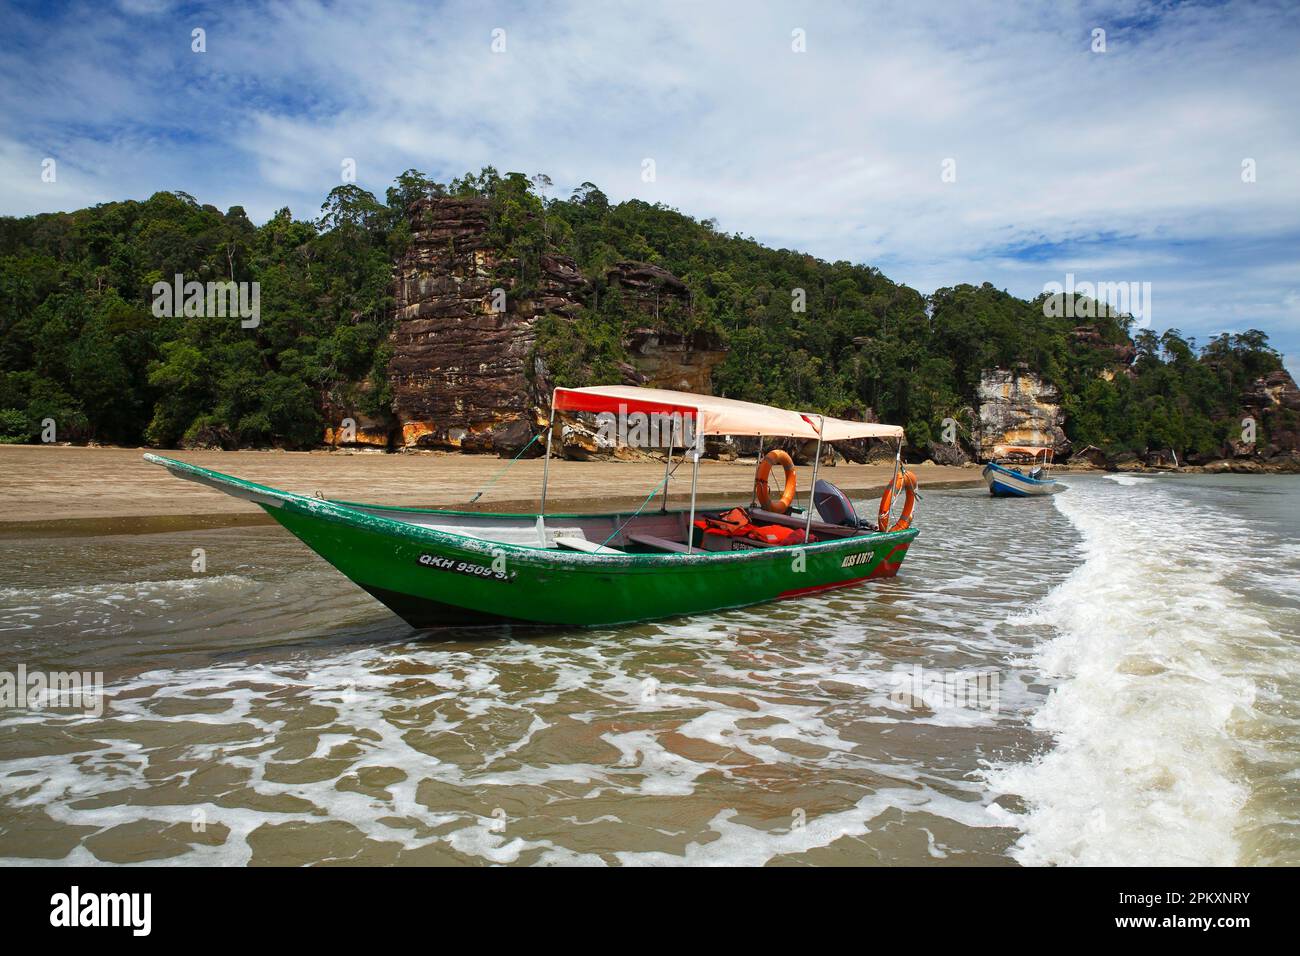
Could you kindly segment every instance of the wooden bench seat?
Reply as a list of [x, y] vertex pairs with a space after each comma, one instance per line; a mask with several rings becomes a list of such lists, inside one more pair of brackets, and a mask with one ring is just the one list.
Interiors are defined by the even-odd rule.
[[683, 543], [652, 535], [639, 533], [626, 534], [628, 540], [641, 545], [659, 550], [680, 553], [688, 553], [688, 547]]
[[598, 544], [579, 537], [569, 536], [556, 536], [554, 540], [556, 546], [591, 554], [625, 554], [626, 552]]

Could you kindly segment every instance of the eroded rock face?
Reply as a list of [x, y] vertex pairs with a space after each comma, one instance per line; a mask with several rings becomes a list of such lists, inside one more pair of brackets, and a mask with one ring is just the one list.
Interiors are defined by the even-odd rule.
[[723, 461], [734, 461], [739, 455], [735, 443], [727, 440], [725, 436], [719, 437], [706, 437], [705, 442], [705, 449], [704, 454], [706, 458]]
[[488, 240], [488, 201], [484, 199], [424, 199], [412, 208], [412, 242], [397, 266], [395, 279], [396, 325], [390, 341], [394, 352], [388, 370], [394, 389], [394, 412], [401, 426], [400, 444], [486, 452], [521, 444], [519, 422], [540, 424], [549, 401], [549, 387], [537, 369], [530, 368], [538, 319], [547, 314], [574, 315], [586, 285], [573, 260], [557, 255], [543, 255], [536, 291], [527, 298], [511, 294], [517, 285], [513, 263], [501, 259]]
[[1264, 377], [1256, 380], [1249, 389], [1245, 397], [1247, 406], [1266, 407], [1283, 407], [1300, 412], [1300, 390], [1291, 376], [1285, 369], [1278, 369]]
[[1101, 449], [1093, 445], [1089, 445], [1079, 449], [1074, 450], [1071, 457], [1071, 463], [1085, 462], [1099, 469], [1114, 470], [1113, 463], [1108, 455]]
[[1069, 444], [1062, 428], [1064, 416], [1059, 407], [1059, 391], [1022, 366], [1012, 369], [992, 369], [983, 371], [979, 387], [978, 451], [981, 461], [1002, 456], [1008, 447], [1052, 447], [1058, 454], [1068, 448]]
[[[1292, 456], [1300, 451], [1300, 391], [1291, 375], [1284, 369], [1279, 369], [1253, 382], [1243, 397], [1243, 418], [1248, 416], [1256, 419], [1263, 433], [1255, 443], [1231, 442], [1228, 454], [1243, 456], [1254, 455], [1265, 459]], [[1262, 440], [1267, 434], [1267, 444]]]
[[927, 443], [925, 456], [936, 464], [948, 466], [962, 466], [969, 460], [966, 454], [959, 445], [940, 444], [932, 441]]
[[374, 415], [363, 412], [358, 408], [371, 393], [371, 385], [368, 381], [359, 384], [349, 398], [343, 398], [335, 394], [328, 395], [323, 403], [323, 412], [326, 424], [324, 442], [333, 448], [389, 450], [395, 437], [395, 421], [391, 415]]
[[[1071, 330], [1071, 337], [1074, 341], [1085, 344], [1108, 355], [1110, 361], [1116, 366], [1127, 369], [1135, 361], [1137, 353], [1136, 346], [1130, 341], [1116, 344], [1105, 342], [1102, 336], [1094, 325], [1081, 325]], [[1113, 378], [1113, 369], [1107, 377]]]
[[671, 324], [672, 320], [688, 316], [691, 306], [689, 289], [681, 279], [662, 267], [646, 262], [624, 261], [616, 264], [605, 273], [608, 287], [622, 295], [625, 307], [650, 319], [657, 328], [663, 328]]
[[[412, 239], [394, 274], [395, 326], [390, 341], [389, 378], [394, 390], [393, 421], [366, 420], [349, 409], [329, 409], [326, 442], [332, 445], [426, 447], [477, 453], [540, 455], [542, 444], [529, 442], [545, 425], [553, 382], [536, 356], [537, 326], [546, 315], [572, 319], [596, 294], [571, 258], [555, 254], [542, 255], [537, 279], [523, 286], [518, 261], [505, 258], [490, 240], [490, 202], [479, 198], [422, 199], [411, 208]], [[620, 262], [606, 274], [608, 286], [620, 296], [629, 320], [624, 342], [630, 360], [621, 367], [623, 383], [710, 393], [712, 372], [727, 354], [717, 337], [672, 331], [689, 325], [692, 301], [687, 286], [669, 271], [649, 263]], [[578, 457], [631, 454], [628, 450], [598, 448], [582, 422], [566, 419], [566, 435], [556, 442], [557, 453]], [[341, 422], [348, 417], [358, 423], [354, 433], [341, 434]]]
[[720, 341], [714, 336], [698, 333], [691, 335], [660, 331], [653, 328], [640, 327], [630, 330], [626, 335], [624, 344], [631, 356], [635, 374], [633, 384], [711, 395], [711, 379], [713, 370], [725, 360], [727, 354]]
[[606, 272], [607, 288], [619, 295], [632, 321], [623, 337], [632, 365], [624, 370], [624, 383], [710, 394], [712, 371], [726, 358], [726, 351], [718, 336], [678, 331], [689, 323], [693, 308], [688, 287], [679, 278], [660, 266], [645, 262], [623, 261]]
[[392, 436], [390, 424], [382, 419], [352, 411], [334, 413], [327, 410], [327, 416], [330, 422], [325, 428], [325, 443], [331, 447], [372, 448], [380, 450], [388, 450], [391, 444]]

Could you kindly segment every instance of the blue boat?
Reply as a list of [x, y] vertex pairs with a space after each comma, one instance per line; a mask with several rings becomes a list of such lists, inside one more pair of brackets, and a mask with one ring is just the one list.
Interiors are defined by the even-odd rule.
[[1042, 464], [1034, 467], [1027, 474], [1014, 465], [992, 461], [987, 463], [982, 473], [992, 495], [996, 497], [1029, 497], [1051, 494], [1064, 489], [1047, 472], [1051, 449], [1007, 448], [1007, 455], [1028, 455], [1035, 461], [1040, 453], [1043, 458]]

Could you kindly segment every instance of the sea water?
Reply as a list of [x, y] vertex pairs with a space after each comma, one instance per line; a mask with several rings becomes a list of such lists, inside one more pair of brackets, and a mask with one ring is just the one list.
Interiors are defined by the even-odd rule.
[[691, 864], [1300, 864], [1300, 737], [1296, 643], [1300, 627], [1300, 478], [1268, 476], [1065, 476], [1066, 492], [1038, 500], [996, 500], [975, 489], [921, 491], [917, 538], [897, 579], [743, 610], [616, 628], [416, 634], [277, 527], [48, 538], [0, 537], [0, 672], [102, 674], [104, 711], [32, 705], [0, 707], [0, 862]]

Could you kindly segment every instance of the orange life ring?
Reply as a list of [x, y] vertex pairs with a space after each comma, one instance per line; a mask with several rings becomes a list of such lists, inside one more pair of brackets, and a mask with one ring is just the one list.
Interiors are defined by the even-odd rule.
[[[901, 531], [910, 527], [915, 503], [918, 484], [916, 474], [904, 469], [897, 473], [886, 487], [880, 502], [878, 518], [878, 527], [880, 531]], [[895, 496], [905, 491], [906, 496], [902, 513], [899, 519], [892, 527], [888, 527], [891, 509]]]
[[[796, 475], [793, 461], [788, 453], [779, 449], [773, 449], [767, 453], [758, 465], [755, 481], [755, 497], [759, 505], [765, 510], [781, 514], [786, 513], [795, 500], [796, 492]], [[783, 494], [777, 502], [771, 501], [768, 479], [773, 466], [778, 463], [782, 465], [785, 476], [785, 484]]]

